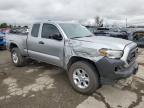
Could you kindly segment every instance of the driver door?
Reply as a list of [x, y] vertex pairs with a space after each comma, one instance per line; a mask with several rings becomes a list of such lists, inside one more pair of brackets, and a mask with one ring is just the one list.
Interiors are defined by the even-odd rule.
[[57, 40], [52, 37], [56, 34], [60, 34], [62, 36], [60, 32], [60, 31], [57, 26], [52, 24], [46, 23], [44, 23], [41, 28], [41, 32], [39, 40], [39, 46], [40, 60], [44, 61], [51, 64], [61, 67], [63, 66], [64, 52], [64, 39], [60, 40]]

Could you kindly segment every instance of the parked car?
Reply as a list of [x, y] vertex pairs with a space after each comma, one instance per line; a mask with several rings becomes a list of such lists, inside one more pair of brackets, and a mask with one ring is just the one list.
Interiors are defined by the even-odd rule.
[[6, 49], [6, 44], [5, 33], [0, 32], [0, 49]]
[[90, 26], [86, 26], [91, 32], [97, 36], [106, 36], [120, 38], [124, 39], [128, 39], [128, 37], [127, 33], [122, 31], [118, 28], [108, 28], [102, 27]]
[[15, 28], [11, 29], [10, 33], [17, 34], [27, 35], [29, 31], [29, 29], [24, 27], [19, 27], [21, 28]]
[[87, 29], [91, 31], [91, 32], [97, 36], [110, 36], [108, 32], [109, 29], [105, 28], [99, 28], [95, 26], [86, 26]]
[[122, 29], [126, 31], [128, 35], [128, 39], [137, 43], [139, 47], [140, 46], [144, 47], [144, 28], [124, 28], [126, 29]]
[[26, 59], [29, 58], [36, 59], [34, 60], [45, 62], [63, 68], [67, 73], [71, 84], [74, 89], [79, 92], [85, 94], [90, 94], [100, 87], [101, 84], [110, 84], [116, 81], [130, 76], [137, 73], [138, 68], [138, 64], [136, 63], [136, 59], [138, 52], [137, 44], [131, 41], [111, 37], [95, 36], [87, 29], [83, 26], [77, 23], [49, 21], [46, 21], [48, 22], [34, 23], [28, 35], [22, 35], [20, 36], [16, 34], [11, 34], [7, 35], [7, 47], [11, 53], [12, 62], [16, 66], [24, 66], [26, 63]]

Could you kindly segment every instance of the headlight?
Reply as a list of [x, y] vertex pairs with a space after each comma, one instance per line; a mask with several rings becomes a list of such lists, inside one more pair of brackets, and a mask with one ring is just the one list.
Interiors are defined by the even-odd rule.
[[114, 59], [118, 59], [122, 57], [123, 53], [124, 52], [120, 50], [116, 50], [106, 49], [100, 49], [99, 52], [101, 56], [106, 56], [106, 57]]

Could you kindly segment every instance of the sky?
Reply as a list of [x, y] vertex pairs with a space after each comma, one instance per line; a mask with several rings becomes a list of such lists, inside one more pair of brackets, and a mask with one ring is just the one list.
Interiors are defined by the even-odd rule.
[[92, 21], [92, 17], [99, 16], [104, 19], [104, 23], [107, 24], [120, 24], [125, 25], [126, 19], [127, 17], [128, 24], [144, 25], [144, 0], [1, 0], [0, 7], [0, 23], [3, 22], [13, 23], [18, 24], [31, 23], [36, 21], [47, 20], [85, 20]]

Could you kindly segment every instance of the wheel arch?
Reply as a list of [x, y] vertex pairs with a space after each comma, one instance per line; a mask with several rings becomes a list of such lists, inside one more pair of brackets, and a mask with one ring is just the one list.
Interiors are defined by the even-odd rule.
[[81, 57], [74, 56], [72, 57], [71, 57], [67, 65], [67, 70], [69, 70], [70, 66], [74, 63], [80, 61], [84, 61], [90, 63], [95, 69], [99, 77], [100, 77], [100, 74], [96, 65], [94, 61]]
[[9, 49], [11, 52], [13, 48], [19, 48], [17, 44], [13, 42], [11, 44], [10, 42]]

